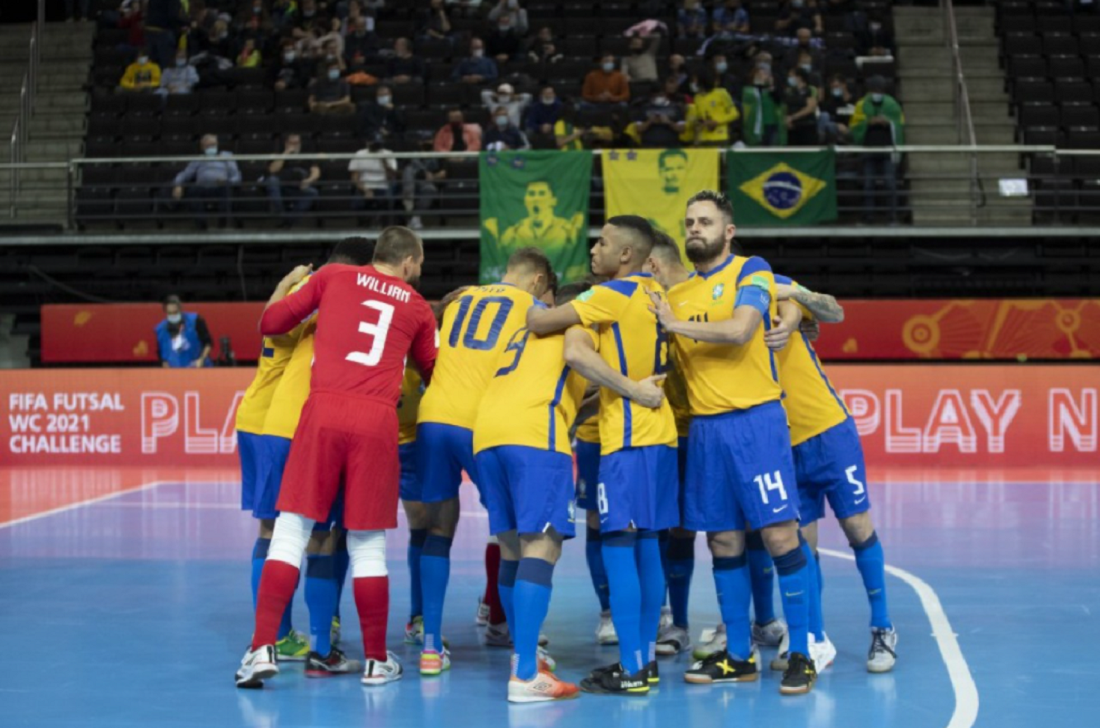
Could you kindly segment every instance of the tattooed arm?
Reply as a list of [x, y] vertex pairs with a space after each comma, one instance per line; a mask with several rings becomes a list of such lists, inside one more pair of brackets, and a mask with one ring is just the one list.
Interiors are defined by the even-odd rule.
[[777, 300], [793, 300], [805, 306], [820, 323], [838, 323], [844, 320], [844, 312], [842, 307], [833, 296], [826, 294], [813, 292], [800, 286], [795, 285], [777, 284]]

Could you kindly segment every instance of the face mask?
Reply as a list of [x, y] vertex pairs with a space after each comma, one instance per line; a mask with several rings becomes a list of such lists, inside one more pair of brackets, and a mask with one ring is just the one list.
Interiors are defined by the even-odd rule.
[[659, 106], [667, 106], [669, 103], [669, 98], [662, 96], [658, 97], [655, 97], [653, 101], [654, 105]]
[[803, 0], [792, 0], [792, 6], [796, 8], [802, 8], [804, 4]]
[[366, 17], [365, 26], [367, 31], [373, 31], [375, 27], [375, 22], [373, 17], [368, 16]]
[[602, 69], [606, 72], [611, 73], [614, 69], [614, 63], [602, 63]]
[[787, 78], [788, 84], [792, 88], [797, 86], [798, 81], [796, 77], [789, 77]]
[[178, 313], [176, 314], [170, 314], [166, 316], [168, 322], [174, 325], [179, 324], [182, 320], [182, 315]]
[[481, 58], [484, 52], [482, 48], [476, 48], [471, 50], [471, 54], [473, 58]]
[[303, 17], [308, 18], [312, 18], [315, 14], [315, 10], [303, 10]]
[[834, 97], [839, 98], [843, 97], [843, 89], [839, 87], [831, 88], [831, 92]]
[[217, 40], [222, 41], [226, 40], [228, 36], [228, 32], [226, 31], [225, 31], [218, 33]]
[[380, 105], [385, 106], [389, 105], [391, 101], [391, 96], [377, 96], [377, 100]]
[[877, 104], [883, 101], [883, 93], [872, 93], [871, 96], [873, 102]]
[[328, 72], [328, 76], [330, 80], [334, 80], [338, 79], [340, 75], [340, 71], [337, 69], [330, 69]]
[[335, 55], [331, 53], [327, 53], [325, 57], [325, 60], [331, 62], [336, 60], [336, 59]]
[[870, 29], [875, 32], [879, 31], [882, 27], [881, 23], [876, 22], [872, 22], [871, 24], [870, 22]]
[[544, 105], [553, 105], [554, 101], [555, 101], [555, 97], [552, 96], [548, 97], [542, 97], [541, 100]]
[[507, 94], [498, 94], [498, 98], [499, 102], [503, 104], [507, 104], [511, 102], [511, 95]]
[[772, 68], [770, 63], [765, 62], [759, 64], [758, 67], [761, 71], [766, 72], [771, 72]]
[[144, 65], [148, 63], [150, 59], [146, 56], [141, 56], [136, 59], [138, 60], [137, 61], [138, 65]]
[[203, 150], [205, 155], [210, 156], [215, 156], [218, 154], [218, 150], [217, 146], [210, 146], [212, 147], [207, 147]]
[[715, 70], [720, 74], [725, 73], [728, 69], [728, 64], [724, 61], [720, 61], [715, 66]]
[[288, 52], [283, 55], [285, 63], [291, 63], [295, 60], [296, 56], [295, 52]]
[[511, 28], [510, 24], [502, 24], [498, 26], [500, 34], [506, 34], [510, 32]]
[[812, 63], [803, 63], [805, 64], [800, 64], [800, 67], [804, 70], [808, 72], [812, 71]]
[[262, 6], [260, 7], [253, 7], [252, 11], [255, 15], [259, 15], [262, 14]]
[[494, 119], [497, 126], [503, 128], [508, 126], [509, 120], [508, 116], [498, 116]]
[[631, 53], [635, 55], [638, 55], [642, 53], [644, 49], [640, 47], [631, 47]]
[[518, 8], [518, 0], [509, 0], [508, 2], [508, 6], [509, 8], [514, 10], [514, 9]]
[[183, 67], [187, 65], [187, 60], [185, 59], [181, 59], [177, 58], [175, 62], [177, 67]]

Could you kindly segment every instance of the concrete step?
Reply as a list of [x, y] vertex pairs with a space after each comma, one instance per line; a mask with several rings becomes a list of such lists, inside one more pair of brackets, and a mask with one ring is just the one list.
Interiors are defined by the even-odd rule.
[[31, 122], [30, 129], [32, 135], [36, 132], [59, 132], [80, 135], [84, 130], [84, 116], [66, 115], [54, 116], [48, 115], [35, 117]]
[[954, 76], [950, 66], [939, 68], [910, 67], [903, 65], [899, 65], [897, 71], [897, 77], [905, 83], [907, 89], [910, 82], [920, 80], [952, 83]]
[[904, 109], [907, 124], [920, 123], [934, 123], [954, 119], [956, 114], [955, 104], [953, 100], [939, 101], [912, 101], [906, 94]]
[[37, 114], [58, 112], [73, 113], [83, 113], [87, 108], [87, 100], [85, 94], [57, 93], [38, 93], [35, 102]]
[[941, 46], [915, 46], [903, 47], [899, 45], [898, 50], [898, 68], [919, 69], [950, 74], [952, 68], [951, 56]]
[[988, 17], [982, 16], [958, 16], [956, 13], [956, 29], [960, 40], [975, 38], [982, 39], [995, 37], [994, 19], [991, 13]]
[[931, 210], [914, 208], [911, 213], [913, 225], [918, 227], [969, 226], [972, 222], [972, 216], [969, 207], [961, 207], [956, 210], [935, 209]]
[[60, 141], [29, 141], [26, 150], [26, 158], [28, 162], [38, 162], [67, 161], [81, 156], [83, 145], [82, 140], [64, 140]]

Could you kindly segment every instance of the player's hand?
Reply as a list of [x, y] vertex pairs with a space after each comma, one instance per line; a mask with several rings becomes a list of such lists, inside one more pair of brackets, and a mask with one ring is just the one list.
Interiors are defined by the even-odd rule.
[[451, 303], [459, 297], [472, 286], [462, 286], [445, 295], [440, 302], [440, 306], [441, 310], [446, 308]]
[[812, 320], [803, 320], [800, 325], [800, 330], [811, 342], [817, 340], [820, 335], [820, 325], [818, 321], [810, 319]]
[[283, 281], [288, 287], [296, 284], [312, 273], [313, 269], [313, 265], [312, 264], [296, 266], [293, 270], [284, 277]]
[[634, 391], [630, 399], [640, 405], [650, 408], [659, 408], [664, 399], [664, 391], [660, 385], [668, 375], [661, 374], [659, 375], [653, 375], [640, 381], [635, 384]]
[[772, 319], [772, 326], [769, 330], [765, 332], [764, 339], [766, 344], [770, 350], [778, 352], [785, 348], [791, 335], [796, 327], [791, 326], [783, 321], [780, 317], [774, 316]]
[[648, 307], [649, 311], [655, 314], [660, 324], [667, 330], [671, 330], [670, 326], [677, 320], [666, 298], [655, 291], [648, 293], [653, 304]]

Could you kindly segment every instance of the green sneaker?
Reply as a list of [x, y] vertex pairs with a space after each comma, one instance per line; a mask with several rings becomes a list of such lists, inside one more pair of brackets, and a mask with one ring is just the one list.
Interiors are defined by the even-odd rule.
[[330, 633], [330, 642], [333, 647], [338, 646], [341, 638], [341, 624], [339, 616], [334, 616], [331, 624]]
[[278, 661], [293, 661], [304, 662], [310, 651], [309, 639], [304, 635], [292, 629], [285, 637], [276, 643], [276, 652]]

